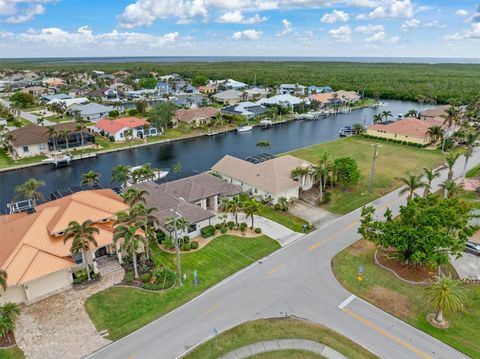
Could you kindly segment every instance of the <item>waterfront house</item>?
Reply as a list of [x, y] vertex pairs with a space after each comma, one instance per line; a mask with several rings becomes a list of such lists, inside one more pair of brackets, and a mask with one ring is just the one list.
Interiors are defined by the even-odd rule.
[[121, 262], [121, 254], [119, 248], [113, 244], [113, 224], [116, 218], [116, 213], [130, 209], [121, 197], [109, 189], [81, 191], [34, 207], [29, 211], [0, 216], [1, 249], [0, 254], [0, 269], [7, 272], [7, 288], [0, 296], [0, 305], [9, 302], [30, 304], [70, 288], [73, 281], [72, 274], [83, 268], [81, 254], [73, 256], [70, 251], [71, 242], [64, 243], [64, 233], [71, 221], [82, 223], [87, 220], [91, 220], [100, 233], [93, 234], [98, 246], [91, 245], [86, 254], [86, 260], [91, 266], [94, 258], [117, 252], [118, 257]]
[[182, 109], [177, 110], [172, 118], [172, 124], [175, 128], [181, 123], [185, 123], [197, 127], [203, 125], [208, 125], [215, 117], [219, 110], [213, 107], [200, 107], [202, 108]]
[[443, 105], [441, 106], [435, 107], [435, 108], [424, 111], [420, 113], [420, 119], [422, 120], [439, 119], [443, 120], [442, 116], [444, 116], [445, 115], [447, 110], [452, 106], [448, 105]]
[[232, 89], [221, 92], [220, 92], [212, 96], [217, 102], [225, 104], [232, 105], [237, 103], [241, 101], [244, 97], [244, 96], [243, 92], [235, 89]]
[[47, 103], [54, 100], [63, 100], [70, 99], [74, 98], [74, 96], [67, 94], [61, 93], [57, 93], [59, 94], [44, 95], [40, 97], [40, 101], [44, 103]]
[[42, 86], [29, 86], [31, 87], [27, 87], [21, 90], [21, 92], [30, 94], [38, 97], [46, 93], [48, 93], [48, 89]]
[[224, 81], [223, 80], [220, 84], [220, 87], [225, 90], [233, 89], [235, 90], [239, 90], [244, 89], [248, 87], [248, 85], [242, 82], [237, 81], [232, 79], [228, 79]]
[[212, 167], [212, 172], [218, 175], [229, 183], [240, 185], [243, 191], [250, 195], [260, 199], [271, 198], [275, 204], [281, 196], [289, 200], [299, 198], [299, 190], [307, 190], [311, 188], [313, 184], [313, 180], [311, 175], [304, 176], [301, 178], [293, 179], [291, 175], [291, 171], [299, 167], [306, 168], [310, 168], [312, 164], [302, 159], [288, 155], [266, 160], [258, 163], [253, 163], [249, 161], [236, 158], [230, 155], [226, 155]]
[[174, 97], [170, 97], [168, 101], [179, 107], [192, 108], [196, 108], [210, 103], [210, 100], [205, 96], [201, 94], [185, 94], [181, 95], [175, 95]]
[[126, 131], [132, 130], [131, 139], [141, 138], [158, 135], [158, 130], [154, 127], [151, 126], [147, 120], [134, 117], [121, 117], [123, 118], [111, 119], [103, 118], [96, 123], [94, 127], [94, 131], [108, 137], [115, 142], [120, 142], [129, 139], [126, 133]]
[[357, 92], [351, 91], [340, 90], [333, 93], [336, 94], [336, 97], [341, 100], [343, 104], [352, 104], [357, 102], [360, 101], [361, 97]]
[[83, 104], [87, 104], [89, 101], [89, 99], [85, 97], [76, 97], [74, 98], [58, 99], [54, 99], [48, 102], [47, 105], [50, 105], [56, 103], [60, 103], [64, 104], [67, 109], [71, 106], [75, 104], [79, 104], [79, 105]]
[[426, 145], [432, 142], [430, 137], [428, 134], [428, 129], [433, 126], [442, 126], [442, 121], [437, 119], [421, 120], [414, 118], [407, 118], [397, 121], [388, 121], [372, 125], [367, 128], [367, 135], [389, 139], [397, 140]]
[[309, 95], [316, 94], [333, 92], [333, 89], [329, 86], [318, 86], [312, 85], [307, 88], [307, 92]]
[[[79, 131], [75, 131], [76, 123], [72, 122], [66, 122], [57, 124], [52, 126], [58, 134], [54, 137], [50, 137], [47, 132], [47, 127], [41, 126], [34, 124], [10, 131], [6, 136], [11, 155], [15, 158], [23, 158], [41, 155], [48, 155], [53, 152], [66, 149], [67, 142], [62, 133], [65, 129], [70, 132], [68, 134], [68, 149], [79, 149], [82, 145], [82, 137]], [[95, 143], [94, 137], [86, 130], [82, 130], [84, 147], [92, 147]]]
[[296, 84], [282, 84], [278, 87], [277, 91], [277, 95], [289, 95], [304, 96], [306, 93], [306, 87], [302, 85]]
[[199, 236], [202, 228], [211, 224], [211, 219], [217, 215], [214, 212], [218, 211], [222, 197], [230, 198], [241, 193], [242, 189], [240, 186], [228, 183], [222, 179], [206, 173], [200, 174], [169, 182], [161, 184], [153, 182], [146, 182], [133, 186], [139, 189], [148, 191], [146, 197], [147, 205], [156, 209], [153, 215], [159, 219], [161, 229], [168, 234], [171, 230], [167, 223], [175, 211], [188, 220], [189, 226], [187, 234], [192, 238]]
[[277, 95], [267, 98], [260, 99], [260, 100], [256, 102], [257, 104], [262, 105], [268, 106], [271, 105], [276, 105], [284, 107], [291, 107], [295, 108], [297, 107], [302, 103], [308, 103], [308, 99], [307, 102], [300, 98], [291, 95], [285, 94], [287, 95]]
[[261, 115], [267, 111], [267, 108], [261, 105], [251, 102], [241, 102], [236, 104], [225, 107], [220, 110], [222, 113], [232, 115], [237, 115], [245, 117], [247, 119], [251, 119], [260, 115]]
[[82, 104], [84, 105], [75, 104], [71, 106], [67, 110], [67, 114], [72, 115], [76, 109], [79, 111], [79, 115], [86, 121], [96, 122], [100, 119], [107, 116], [110, 112], [114, 110], [114, 107], [110, 106], [107, 106], [95, 103]]

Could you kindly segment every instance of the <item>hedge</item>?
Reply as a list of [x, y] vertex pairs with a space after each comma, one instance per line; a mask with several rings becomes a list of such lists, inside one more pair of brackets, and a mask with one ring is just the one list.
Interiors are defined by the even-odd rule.
[[201, 233], [202, 237], [206, 238], [214, 235], [216, 231], [215, 227], [213, 225], [210, 225], [206, 226], [201, 229]]
[[381, 141], [394, 143], [399, 144], [406, 145], [419, 148], [424, 148], [430, 145], [430, 143], [426, 144], [423, 144], [394, 139], [374, 136], [373, 135], [363, 134], [364, 137], [369, 139], [373, 139]]

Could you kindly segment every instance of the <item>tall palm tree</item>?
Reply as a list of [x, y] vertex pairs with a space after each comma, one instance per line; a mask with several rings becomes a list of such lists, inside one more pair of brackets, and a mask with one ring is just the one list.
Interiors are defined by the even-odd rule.
[[468, 132], [466, 136], [465, 141], [466, 151], [464, 155], [465, 156], [465, 160], [463, 169], [462, 173], [461, 182], [464, 183], [468, 164], [468, 162], [470, 158], [473, 154], [475, 147], [477, 147], [477, 141], [479, 134], [476, 132]]
[[410, 110], [405, 113], [405, 117], [409, 117], [416, 118], [418, 117], [419, 113], [417, 110], [413, 109]]
[[38, 191], [39, 188], [45, 186], [45, 182], [41, 180], [37, 180], [33, 178], [28, 180], [24, 183], [16, 186], [15, 191], [14, 200], [21, 198], [28, 200], [32, 200], [37, 205], [39, 201], [44, 200], [43, 194]]
[[381, 114], [381, 115], [385, 122], [386, 121], [387, 121], [389, 117], [392, 117], [393, 116], [391, 111], [387, 110], [388, 111], [383, 111]]
[[444, 137], [445, 132], [442, 126], [431, 126], [427, 131], [427, 135], [429, 136], [430, 140], [433, 144], [437, 143], [438, 141]]
[[[116, 245], [121, 240], [120, 248], [132, 256], [133, 262], [134, 274], [135, 278], [139, 277], [137, 265], [137, 256], [136, 254], [140, 246], [140, 243], [144, 242], [143, 236], [138, 233], [139, 229], [140, 229], [137, 223], [117, 223], [114, 230], [113, 241]], [[119, 218], [123, 216], [119, 214]]]
[[448, 173], [447, 178], [448, 180], [452, 180], [453, 178], [453, 169], [456, 162], [460, 155], [459, 153], [455, 153], [451, 152], [453, 153], [448, 154], [445, 159], [446, 160], [446, 164], [448, 168]]
[[100, 182], [100, 174], [91, 170], [87, 172], [83, 174], [82, 173], [80, 184], [83, 185], [87, 185], [91, 186], [98, 185]]
[[232, 213], [232, 215], [235, 219], [235, 222], [238, 226], [238, 212], [242, 211], [243, 206], [243, 202], [240, 196], [238, 195], [237, 195], [227, 202], [225, 211]]
[[356, 123], [352, 125], [352, 130], [353, 134], [357, 135], [361, 135], [361, 134], [365, 133], [366, 130], [364, 125], [360, 123]]
[[267, 148], [270, 149], [271, 145], [269, 141], [267, 140], [259, 140], [256, 145], [257, 148], [263, 149]]
[[406, 186], [398, 193], [401, 195], [405, 195], [403, 194], [408, 193], [407, 201], [412, 199], [414, 195], [416, 195], [415, 191], [425, 186], [421, 179], [421, 176], [417, 176], [411, 173], [408, 177], [400, 178], [400, 181]]
[[383, 116], [381, 115], [383, 114], [378, 114], [374, 115], [373, 119], [373, 123], [375, 124], [382, 123], [384, 120]]
[[449, 133], [452, 127], [460, 123], [461, 119], [461, 110], [459, 107], [455, 106], [451, 106], [446, 110], [444, 114], [440, 115], [444, 120], [443, 124], [446, 126], [446, 132], [443, 138], [442, 147], [442, 151], [444, 151], [445, 147], [446, 139], [449, 135]]
[[71, 221], [68, 226], [64, 234], [64, 244], [71, 239], [71, 247], [70, 251], [72, 255], [76, 255], [81, 252], [82, 258], [82, 262], [87, 273], [87, 277], [90, 282], [91, 279], [89, 266], [87, 260], [86, 252], [90, 250], [90, 245], [97, 247], [97, 243], [95, 239], [94, 235], [99, 233], [99, 229], [93, 225], [91, 220], [87, 220], [80, 224], [75, 221]]
[[456, 184], [454, 180], [448, 180], [448, 179], [441, 184], [440, 185], [440, 189], [441, 187], [444, 191], [444, 198], [451, 198], [460, 191], [461, 187]]
[[318, 183], [319, 187], [319, 203], [321, 204], [323, 203], [323, 199], [324, 181], [323, 182], [324, 176], [324, 168], [323, 166], [320, 162], [318, 165], [311, 168], [310, 173], [316, 183]]
[[114, 183], [120, 183], [122, 187], [122, 188], [126, 189], [127, 183], [130, 178], [130, 166], [124, 165], [117, 165], [119, 166], [115, 166], [112, 170], [111, 182]]
[[144, 239], [144, 243], [146, 258], [149, 259], [150, 255], [149, 239], [154, 233], [155, 225], [159, 225], [160, 223], [157, 217], [153, 213], [157, 212], [157, 209], [152, 207], [147, 207], [144, 203], [139, 202], [132, 207], [130, 211], [131, 215], [135, 217], [142, 225], [145, 234]]
[[436, 171], [433, 169], [423, 168], [423, 176], [425, 177], [424, 186], [425, 190], [424, 193], [424, 197], [426, 197], [430, 194], [433, 180], [438, 177], [440, 176], [440, 172]]
[[71, 132], [68, 128], [64, 127], [59, 133], [59, 137], [64, 139], [65, 141], [66, 148], [68, 151], [69, 147], [69, 137], [71, 133]]
[[453, 279], [449, 276], [447, 277], [437, 278], [437, 280], [431, 285], [425, 289], [427, 298], [430, 300], [436, 312], [435, 315], [435, 321], [438, 323], [444, 323], [444, 315], [454, 314], [462, 308], [462, 303], [464, 299], [464, 291], [461, 286], [461, 282]]
[[122, 196], [125, 202], [132, 208], [135, 204], [140, 203], [146, 204], [146, 196], [149, 194], [148, 191], [134, 188], [129, 188]]
[[7, 282], [8, 276], [7, 272], [4, 270], [0, 270], [0, 288], [1, 286], [3, 290], [6, 290], [7, 286]]
[[83, 121], [77, 121], [77, 123], [74, 128], [75, 131], [78, 132], [79, 132], [81, 140], [81, 147], [84, 147], [84, 131], [86, 127]]
[[251, 227], [253, 230], [254, 226], [254, 215], [259, 213], [259, 210], [261, 206], [261, 204], [254, 199], [253, 198], [249, 198], [249, 199], [245, 201], [243, 208], [244, 211], [248, 220], [249, 216], [251, 219]]
[[48, 126], [46, 132], [46, 134], [50, 140], [51, 138], [53, 143], [54, 149], [54, 151], [57, 151], [57, 141], [58, 133], [55, 128], [54, 126]]

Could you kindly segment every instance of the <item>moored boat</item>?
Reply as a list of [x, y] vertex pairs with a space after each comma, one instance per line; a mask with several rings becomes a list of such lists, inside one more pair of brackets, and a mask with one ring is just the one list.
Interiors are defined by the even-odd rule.
[[253, 128], [253, 126], [251, 125], [243, 125], [238, 127], [237, 128], [237, 132], [239, 132], [239, 133], [251, 131]]

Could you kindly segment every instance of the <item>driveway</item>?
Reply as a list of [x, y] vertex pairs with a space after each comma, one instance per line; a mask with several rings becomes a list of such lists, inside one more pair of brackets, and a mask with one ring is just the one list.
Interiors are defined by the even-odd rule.
[[341, 216], [336, 215], [326, 210], [300, 199], [296, 201], [295, 205], [288, 209], [290, 213], [311, 223], [317, 228], [318, 228]]
[[18, 345], [24, 352], [27, 359], [55, 359], [59, 358], [66, 359], [80, 358], [112, 342], [104, 338], [99, 334], [90, 319], [84, 308], [85, 299], [93, 294], [109, 287], [116, 283], [120, 282], [125, 272], [118, 265], [119, 269], [103, 275], [102, 280], [82, 289], [71, 289], [34, 304], [23, 307], [15, 332]]
[[475, 279], [480, 280], [480, 256], [476, 256], [472, 254], [468, 253], [463, 253], [463, 256], [457, 259], [451, 258], [451, 262], [461, 279]]

